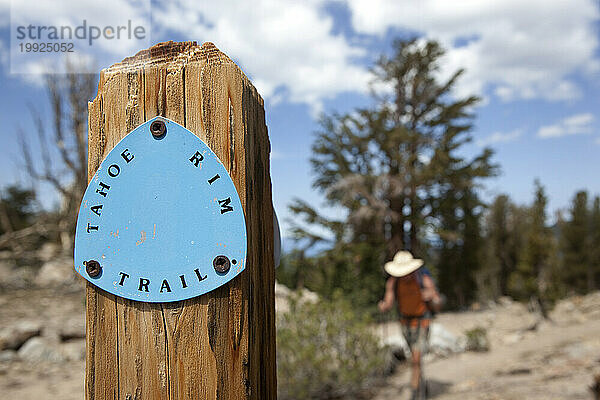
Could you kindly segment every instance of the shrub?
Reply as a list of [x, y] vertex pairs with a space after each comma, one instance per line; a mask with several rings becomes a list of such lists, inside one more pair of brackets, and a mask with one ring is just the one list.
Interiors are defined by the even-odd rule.
[[487, 330], [482, 327], [476, 327], [466, 331], [465, 336], [467, 341], [466, 345], [466, 349], [469, 351], [484, 352], [489, 351], [490, 346], [489, 341], [487, 335]]
[[278, 374], [278, 399], [328, 399], [344, 397], [358, 397], [379, 377], [383, 375], [386, 353], [371, 330], [369, 318], [356, 313], [349, 302], [337, 295], [330, 301], [321, 300], [313, 304], [299, 304], [297, 300], [291, 299], [289, 312], [277, 315], [277, 352]]

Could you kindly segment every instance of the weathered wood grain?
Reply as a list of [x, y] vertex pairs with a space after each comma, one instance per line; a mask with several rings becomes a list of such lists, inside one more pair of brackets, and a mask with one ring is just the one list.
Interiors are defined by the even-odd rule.
[[159, 44], [101, 72], [97, 98], [89, 103], [89, 150], [88, 175], [90, 179], [108, 153], [125, 134], [143, 122], [157, 115], [165, 116], [185, 126], [208, 144], [227, 168], [240, 195], [246, 218], [248, 241], [246, 270], [224, 286], [202, 296], [181, 302], [156, 304], [138, 302], [116, 297], [88, 283], [86, 311], [87, 331], [86, 400], [124, 399], [276, 399], [273, 235], [269, 157], [270, 147], [264, 116], [263, 101], [247, 78], [231, 60], [210, 43], [199, 46], [191, 42], [177, 43], [169, 42]]

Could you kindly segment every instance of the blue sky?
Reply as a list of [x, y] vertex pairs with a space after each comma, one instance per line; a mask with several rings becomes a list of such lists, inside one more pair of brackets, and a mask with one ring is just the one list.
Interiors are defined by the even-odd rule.
[[[306, 0], [271, 0], [247, 2], [221, 1], [217, 8], [207, 1], [180, 0], [171, 2], [153, 1], [150, 8], [152, 19], [149, 43], [171, 40], [211, 41], [238, 63], [255, 84], [265, 99], [267, 121], [272, 145], [272, 173], [274, 200], [284, 231], [289, 228], [287, 206], [295, 196], [319, 205], [323, 197], [311, 188], [310, 151], [319, 112], [344, 111], [371, 104], [367, 88], [372, 78], [368, 69], [382, 52], [390, 52], [393, 38], [416, 35], [440, 41], [448, 51], [439, 73], [442, 79], [460, 67], [467, 71], [454, 92], [458, 95], [477, 94], [485, 100], [477, 108], [473, 142], [464, 152], [474, 153], [489, 145], [496, 150], [495, 161], [501, 165], [501, 175], [487, 182], [483, 192], [486, 199], [505, 192], [520, 204], [531, 200], [535, 177], [546, 186], [550, 199], [550, 212], [567, 206], [575, 190], [586, 189], [592, 194], [600, 194], [600, 163], [597, 156], [600, 150], [600, 98], [599, 6], [594, 0], [545, 1], [489, 0], [448, 1], [444, 0]], [[31, 103], [47, 112], [45, 90], [33, 74], [10, 74], [10, 0], [0, 0], [0, 114], [2, 118], [0, 169], [0, 187], [24, 179], [25, 175], [19, 168], [18, 126], [28, 135], [32, 132], [27, 104]], [[137, 11], [127, 0], [98, 2], [67, 0], [35, 2], [13, 0], [12, 10], [35, 21], [69, 21], [76, 25], [82, 9], [110, 22], [115, 10]], [[120, 47], [106, 50], [101, 59], [95, 59], [99, 66], [107, 66], [140, 48]]]

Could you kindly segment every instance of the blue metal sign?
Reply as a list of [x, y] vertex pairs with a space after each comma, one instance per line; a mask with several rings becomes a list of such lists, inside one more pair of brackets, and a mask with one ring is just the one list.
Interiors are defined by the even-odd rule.
[[236, 188], [227, 171], [213, 151], [200, 139], [184, 127], [165, 118], [157, 117], [142, 124], [122, 139], [107, 156], [90, 182], [83, 198], [77, 222], [74, 261], [76, 271], [91, 283], [109, 292], [129, 299], [150, 302], [166, 302], [182, 300], [201, 295], [228, 282], [246, 267], [246, 231], [244, 214]]

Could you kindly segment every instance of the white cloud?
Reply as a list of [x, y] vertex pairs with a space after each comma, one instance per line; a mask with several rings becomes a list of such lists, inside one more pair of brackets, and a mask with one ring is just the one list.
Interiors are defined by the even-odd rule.
[[487, 146], [500, 143], [505, 143], [514, 141], [522, 135], [522, 129], [516, 129], [509, 132], [495, 132], [488, 136], [484, 138], [477, 140], [476, 144], [481, 147]]
[[357, 65], [353, 60], [366, 54], [365, 49], [352, 45], [342, 36], [332, 34], [333, 19], [322, 10], [325, 0], [315, 0], [300, 2], [293, 0], [269, 0], [246, 2], [228, 0], [219, 2], [219, 6], [195, 0], [180, 0], [176, 4], [163, 1], [160, 6], [163, 10], [153, 14], [155, 23], [167, 31], [179, 33], [186, 39], [214, 42], [221, 50], [235, 58], [249, 75], [263, 96], [270, 99], [277, 91], [284, 90], [288, 101], [308, 104], [315, 113], [319, 110], [324, 100], [349, 91], [367, 93], [370, 75], [365, 67]]
[[[13, 40], [9, 49], [11, 58], [10, 62], [11, 72], [19, 74], [27, 82], [37, 82], [39, 77], [26, 76], [38, 73], [65, 73], [65, 57], [70, 56], [83, 60], [95, 59], [102, 65], [107, 66], [137, 52], [142, 47], [147, 47], [150, 43], [150, 0], [104, 0], [100, 2], [93, 0], [59, 0], [34, 2], [21, 0], [0, 0], [0, 28], [10, 27], [8, 38]], [[62, 27], [68, 27], [72, 35], [72, 39], [52, 41], [55, 44], [69, 42], [73, 43], [72, 52], [68, 53], [54, 52], [24, 52], [20, 49], [19, 44], [33, 43], [32, 39], [45, 38], [49, 35], [50, 27], [55, 27], [58, 35], [62, 35]], [[112, 27], [113, 37], [110, 41], [99, 34], [107, 27]], [[145, 38], [137, 40], [132, 30], [138, 27], [145, 30]], [[25, 39], [17, 38], [21, 32], [26, 35]], [[85, 38], [79, 40], [76, 36], [84, 34]], [[124, 29], [128, 24], [132, 24], [130, 30]], [[90, 72], [84, 68], [77, 72]], [[79, 63], [83, 68], [88, 64]], [[70, 33], [63, 33], [67, 38]], [[5, 47], [9, 47], [5, 42]], [[18, 31], [19, 26], [22, 30]]]
[[597, 30], [594, 25], [599, 19], [598, 4], [592, 0], [549, 1], [545, 0], [465, 0], [458, 2], [443, 0], [346, 0], [352, 12], [353, 25], [357, 32], [382, 36], [391, 28], [412, 31], [440, 41], [448, 51], [443, 64], [442, 75], [447, 76], [458, 68], [466, 68], [465, 76], [458, 84], [457, 95], [483, 94], [489, 89], [502, 100], [527, 99], [565, 100], [579, 97], [581, 93], [576, 84], [570, 80], [570, 75], [578, 72], [590, 73], [598, 70], [598, 60], [593, 56], [598, 46]]
[[[314, 116], [322, 107], [323, 101], [347, 92], [366, 93], [371, 76], [361, 59], [368, 55], [371, 40], [386, 37], [390, 30], [412, 32], [440, 41], [448, 51], [442, 63], [441, 75], [444, 79], [459, 68], [466, 68], [466, 74], [457, 84], [456, 95], [493, 95], [505, 101], [524, 99], [566, 100], [581, 97], [581, 89], [572, 77], [578, 74], [596, 74], [600, 72], [600, 60], [594, 55], [598, 48], [598, 35], [595, 26], [599, 18], [599, 9], [595, 0], [501, 0], [463, 0], [459, 2], [436, 0], [263, 0], [248, 2], [224, 0], [217, 3], [200, 0], [155, 0], [152, 4], [152, 42], [174, 38], [213, 42], [243, 67], [263, 96], [271, 102], [286, 101], [308, 104]], [[115, 15], [125, 15], [136, 12], [132, 0], [64, 0], [36, 2], [34, 7], [30, 1], [13, 0], [13, 8], [33, 20], [78, 23], [84, 15], [93, 14], [96, 19], [107, 25], [115, 20]], [[351, 37], [333, 33], [334, 19], [324, 8], [333, 2], [346, 4], [351, 12], [351, 24], [357, 34]], [[10, 0], [0, 0], [0, 27], [6, 27]], [[138, 48], [129, 50], [123, 42], [105, 50], [114, 54], [133, 54]]]
[[[231, 0], [220, 1], [218, 6], [210, 2], [194, 0], [167, 1], [157, 0], [152, 5], [152, 42], [178, 37], [183, 40], [210, 41], [239, 63], [265, 98], [276, 103], [283, 100], [309, 105], [312, 115], [316, 116], [322, 109], [324, 101], [346, 92], [367, 93], [371, 76], [366, 66], [358, 64], [355, 59], [367, 55], [366, 48], [350, 44], [345, 36], [333, 34], [333, 18], [323, 10], [323, 6], [331, 0], [311, 0], [300, 2], [293, 0], [259, 0], [252, 2], [242, 2]], [[13, 21], [44, 22], [44, 25], [55, 24], [79, 24], [83, 18], [94, 18], [94, 24], [103, 25], [114, 23], [116, 16], [131, 15], [135, 9], [131, 0], [108, 0], [101, 2], [90, 0], [73, 0], [43, 1], [34, 7], [28, 1], [12, 0], [11, 17]], [[122, 58], [139, 50], [115, 47], [103, 49]], [[7, 15], [11, 0], [0, 0], [0, 11]], [[18, 70], [39, 71], [45, 64], [40, 61], [37, 66], [27, 65]], [[8, 26], [8, 20], [1, 19], [0, 26]], [[97, 59], [101, 66], [107, 65], [105, 59]], [[150, 0], [134, 0], [144, 2]]]
[[565, 118], [554, 124], [541, 127], [538, 131], [537, 136], [541, 138], [549, 138], [560, 137], [570, 135], [588, 134], [592, 133], [592, 124], [594, 120], [593, 114], [589, 113], [581, 113]]

